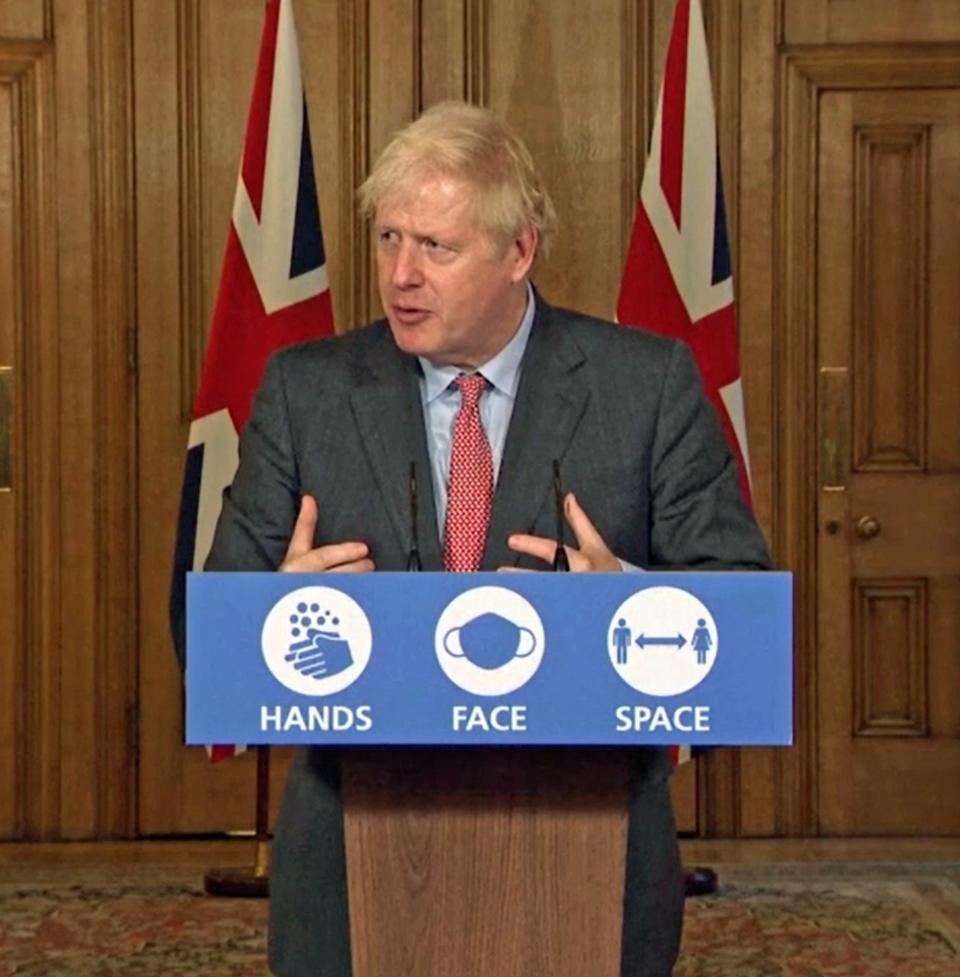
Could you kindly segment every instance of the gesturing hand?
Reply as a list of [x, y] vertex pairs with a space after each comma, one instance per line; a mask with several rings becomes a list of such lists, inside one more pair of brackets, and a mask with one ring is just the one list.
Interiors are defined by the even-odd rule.
[[[622, 569], [620, 562], [610, 550], [572, 493], [568, 493], [564, 499], [564, 513], [577, 541], [578, 548], [565, 546], [568, 557], [571, 572], [616, 572]], [[534, 557], [552, 565], [556, 549], [557, 540], [525, 534], [512, 534], [507, 541], [509, 548], [515, 552]], [[518, 568], [504, 567], [505, 571]]]
[[318, 516], [318, 507], [315, 499], [309, 495], [303, 495], [300, 511], [283, 561], [278, 569], [282, 572], [294, 572], [313, 573], [333, 571], [338, 572], [369, 572], [374, 570], [374, 562], [367, 557], [368, 547], [364, 542], [355, 541], [329, 544], [318, 547], [313, 545]]

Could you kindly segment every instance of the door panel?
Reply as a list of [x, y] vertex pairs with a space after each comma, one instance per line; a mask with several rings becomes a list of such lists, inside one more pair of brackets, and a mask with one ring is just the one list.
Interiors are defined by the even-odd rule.
[[960, 89], [828, 92], [821, 99], [818, 189], [820, 221], [817, 267], [821, 467], [818, 517], [820, 820], [824, 833], [956, 833], [960, 828], [960, 631], [960, 450], [957, 379], [960, 375], [960, 294], [957, 189], [960, 185]]

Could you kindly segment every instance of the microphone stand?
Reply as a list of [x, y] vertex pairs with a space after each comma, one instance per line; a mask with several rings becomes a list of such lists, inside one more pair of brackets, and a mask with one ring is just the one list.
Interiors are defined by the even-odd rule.
[[556, 547], [553, 565], [553, 572], [570, 572], [569, 561], [563, 541], [564, 529], [563, 495], [560, 476], [559, 459], [553, 459], [553, 485], [556, 522]]
[[418, 545], [418, 500], [415, 462], [411, 462], [409, 469], [409, 482], [408, 480], [411, 538], [411, 547], [408, 555], [407, 572], [422, 572], [422, 566]]

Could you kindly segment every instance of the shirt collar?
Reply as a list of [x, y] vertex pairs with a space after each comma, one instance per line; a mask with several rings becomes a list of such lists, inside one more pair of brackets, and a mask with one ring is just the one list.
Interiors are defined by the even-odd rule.
[[[520, 367], [532, 328], [535, 310], [535, 300], [532, 286], [527, 281], [527, 293], [525, 310], [517, 330], [506, 346], [478, 369], [492, 386], [511, 398], [515, 397], [519, 381]], [[446, 390], [463, 371], [454, 365], [435, 365], [424, 357], [418, 357], [425, 383], [425, 402], [429, 403]]]

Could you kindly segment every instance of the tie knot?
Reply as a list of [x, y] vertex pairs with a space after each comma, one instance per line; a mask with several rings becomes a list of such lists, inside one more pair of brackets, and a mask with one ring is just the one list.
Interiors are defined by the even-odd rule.
[[471, 375], [461, 375], [456, 378], [455, 382], [461, 392], [461, 409], [469, 410], [475, 408], [482, 393], [488, 385], [486, 378], [481, 373], [475, 373]]

